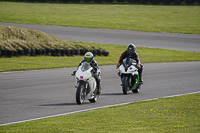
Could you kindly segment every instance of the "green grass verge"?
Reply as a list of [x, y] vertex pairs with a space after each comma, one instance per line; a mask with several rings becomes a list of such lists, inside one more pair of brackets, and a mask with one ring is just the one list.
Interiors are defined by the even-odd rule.
[[52, 25], [56, 25], [78, 27], [87, 27], [96, 28], [128, 30], [145, 31], [160, 32], [177, 33], [181, 33], [200, 34], [200, 6], [178, 6], [174, 5], [170, 6], [154, 5], [133, 5], [97, 4], [62, 4], [40, 3], [26, 3], [4, 2], [0, 2], [0, 21], [3, 22], [22, 23], [31, 24]]
[[95, 110], [79, 113], [43, 119], [21, 123], [3, 126], [0, 126], [0, 132], [8, 132], [6, 133], [14, 132], [18, 133], [25, 132], [70, 132], [93, 133], [105, 133], [109, 132], [118, 133], [137, 132], [147, 133], [171, 132], [184, 133], [190, 133], [194, 132], [196, 133], [200, 131], [200, 93], [196, 94], [191, 94], [179, 96], [171, 98], [160, 98], [156, 100], [145, 101], [141, 101], [132, 103], [125, 105], [116, 106]]
[[[6, 57], [1, 57], [0, 60], [0, 72], [8, 71], [12, 71], [40, 69], [58, 68], [69, 67], [77, 67], [79, 63], [83, 58], [83, 56], [76, 56], [70, 57], [66, 56], [62, 57], [40, 56], [32, 57], [23, 56], [19, 57], [14, 57], [10, 58]], [[185, 51], [172, 50], [164, 49], [150, 48], [142, 47], [138, 47], [137, 46], [136, 51], [137, 53], [138, 51], [139, 57], [142, 63], [166, 62], [174, 62], [193, 61], [200, 61], [200, 53]], [[121, 53], [125, 50], [126, 50], [126, 46], [120, 45], [113, 45], [93, 43], [87, 43], [88, 45], [100, 47], [109, 51], [109, 56], [98, 56], [94, 57], [97, 61], [99, 65], [113, 65], [117, 64], [118, 61]]]

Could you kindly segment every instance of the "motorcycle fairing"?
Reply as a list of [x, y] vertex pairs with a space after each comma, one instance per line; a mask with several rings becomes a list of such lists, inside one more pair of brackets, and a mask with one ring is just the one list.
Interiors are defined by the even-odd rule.
[[[84, 81], [88, 87], [86, 88], [87, 90], [87, 97], [84, 98], [86, 99], [90, 99], [93, 94], [94, 91], [96, 87], [96, 81], [91, 72], [93, 69], [93, 67], [89, 64], [91, 63], [83, 62], [79, 67], [77, 71], [75, 76], [77, 80], [77, 82]], [[90, 89], [87, 89], [88, 88]]]
[[76, 78], [78, 78], [78, 80], [86, 80], [92, 76], [91, 74], [91, 70], [93, 69], [89, 63], [83, 62], [79, 68], [78, 69], [76, 73]]
[[138, 70], [135, 66], [137, 65], [135, 61], [133, 59], [129, 58], [125, 58], [122, 63], [122, 65], [120, 65], [119, 70], [121, 76], [121, 73], [126, 74], [130, 74], [131, 72], [132, 76], [137, 75], [138, 75]]

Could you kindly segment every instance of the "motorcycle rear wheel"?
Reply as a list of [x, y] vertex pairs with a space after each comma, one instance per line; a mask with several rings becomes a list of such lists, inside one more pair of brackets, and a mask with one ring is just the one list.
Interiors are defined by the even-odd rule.
[[77, 88], [76, 95], [76, 100], [77, 104], [82, 104], [84, 102], [85, 98], [85, 92], [86, 90], [84, 84], [81, 82], [80, 82]]
[[139, 93], [139, 88], [141, 87], [137, 86], [134, 90], [131, 91], [134, 93]]
[[96, 88], [95, 92], [96, 90], [95, 95], [93, 99], [89, 99], [89, 100], [91, 103], [95, 103], [98, 99], [99, 98], [99, 94], [97, 94], [97, 90]]

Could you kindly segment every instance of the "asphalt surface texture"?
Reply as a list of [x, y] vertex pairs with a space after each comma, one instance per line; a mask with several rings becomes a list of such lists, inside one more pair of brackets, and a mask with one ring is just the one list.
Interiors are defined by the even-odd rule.
[[[61, 114], [83, 111], [90, 109], [95, 109], [112, 105], [120, 104], [163, 97], [191, 93], [200, 92], [200, 61], [196, 62], [186, 62], [164, 63], [150, 63], [144, 64], [144, 68], [143, 75], [144, 83], [141, 88], [139, 93], [133, 93], [130, 91], [127, 96], [123, 94], [120, 79], [117, 74], [118, 71], [115, 67], [115, 65], [104, 66], [100, 66], [102, 79], [102, 93], [96, 103], [91, 103], [87, 100], [81, 105], [76, 105], [75, 94], [76, 90], [75, 87], [76, 83], [75, 78], [70, 75], [76, 68], [49, 69], [41, 70], [22, 71], [12, 72], [0, 72], [0, 125], [4, 125], [15, 122], [46, 117]], [[36, 25], [10, 24], [13, 25], [33, 29], [37, 29], [65, 40], [69, 40], [67, 38], [63, 39], [66, 36], [73, 36], [74, 41], [82, 41], [74, 39], [79, 38], [86, 38], [86, 42], [91, 37], [91, 43], [93, 39], [98, 38], [101, 43], [115, 44], [110, 42], [114, 40], [116, 44], [127, 44], [126, 38], [122, 37], [129, 33], [132, 33], [131, 31], [122, 31], [112, 30], [94, 29], [82, 28], [78, 31], [73, 29], [80, 29], [74, 27], [65, 27], [69, 29], [65, 31], [64, 29], [58, 26], [42, 26]], [[196, 52], [200, 51], [199, 44], [199, 35], [189, 35], [162, 33], [152, 33], [152, 34], [144, 32], [133, 32], [133, 33], [140, 33], [138, 41], [139, 42], [143, 43], [143, 38], [147, 36], [146, 40], [148, 45], [148, 35], [150, 43], [158, 45], [161, 42], [159, 47], [163, 47], [163, 44], [167, 42], [167, 40], [161, 40], [159, 36], [166, 35], [173, 39], [168, 40], [169, 42], [174, 41], [174, 46], [169, 45], [165, 48], [175, 49], [178, 48], [181, 50], [195, 51]], [[182, 46], [186, 40], [194, 40], [191, 47], [187, 48]], [[91, 30], [97, 32], [96, 37], [93, 38], [94, 34]], [[109, 41], [109, 36], [105, 37], [108, 31], [111, 39]], [[131, 34], [130, 37], [128, 42], [131, 42]], [[71, 28], [71, 32], [67, 33], [67, 32]], [[83, 35], [87, 33], [88, 31], [89, 35]], [[100, 33], [104, 31], [104, 35]], [[120, 36], [122, 38], [120, 43]], [[192, 36], [187, 38], [186, 36]], [[155, 45], [151, 47], [157, 47]], [[116, 35], [120, 34], [119, 37]]]

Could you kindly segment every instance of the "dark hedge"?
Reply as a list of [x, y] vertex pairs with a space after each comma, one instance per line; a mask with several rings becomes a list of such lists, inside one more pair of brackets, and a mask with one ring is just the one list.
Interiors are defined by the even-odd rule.
[[54, 3], [78, 3], [82, 2], [89, 3], [104, 3], [102, 2], [111, 3], [123, 3], [127, 2], [125, 3], [136, 4], [134, 3], [141, 4], [155, 4], [153, 5], [162, 4], [167, 5], [174, 4], [178, 5], [182, 4], [189, 5], [193, 4], [198, 3], [200, 4], [200, 0], [0, 0], [1, 1], [7, 1], [24, 2], [38, 2], [47, 3], [45, 2]]

